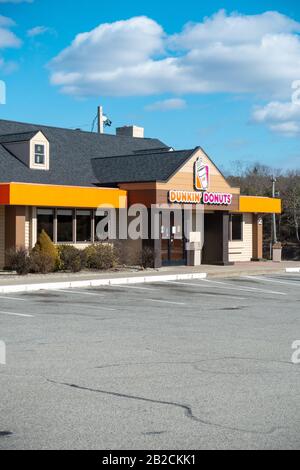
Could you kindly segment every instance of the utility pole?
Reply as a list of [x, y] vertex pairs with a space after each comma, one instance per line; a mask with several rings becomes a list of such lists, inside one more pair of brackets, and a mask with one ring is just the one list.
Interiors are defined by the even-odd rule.
[[103, 108], [102, 106], [98, 106], [98, 132], [99, 134], [103, 134], [104, 132], [104, 127], [103, 112]]
[[[276, 214], [274, 212], [273, 217], [273, 235], [275, 245], [278, 242], [277, 233]], [[275, 198], [276, 196], [276, 185], [277, 179], [274, 177], [273, 176], [272, 183], [272, 197]]]

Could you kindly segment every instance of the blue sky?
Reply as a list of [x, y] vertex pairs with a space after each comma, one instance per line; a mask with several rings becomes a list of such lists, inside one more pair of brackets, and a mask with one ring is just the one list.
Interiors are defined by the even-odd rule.
[[[0, 107], [0, 118], [90, 130], [98, 104], [102, 104], [114, 127], [126, 124], [144, 125], [147, 137], [158, 137], [175, 148], [191, 148], [200, 144], [220, 166], [226, 169], [238, 160], [246, 164], [258, 161], [265, 164], [286, 169], [300, 167], [300, 105], [291, 101], [293, 82], [300, 80], [300, 6], [294, 0], [249, 2], [215, 1], [208, 2], [180, 1], [165, 2], [154, 0], [101, 2], [97, 0], [74, 1], [70, 0], [0, 0], [0, 78], [7, 83], [7, 104]], [[80, 32], [85, 34], [73, 41]]]

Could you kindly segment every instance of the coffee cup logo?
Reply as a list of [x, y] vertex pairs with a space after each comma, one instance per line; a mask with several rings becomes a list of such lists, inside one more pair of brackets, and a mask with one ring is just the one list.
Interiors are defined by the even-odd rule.
[[207, 191], [209, 188], [209, 166], [204, 164], [201, 158], [199, 158], [195, 163], [195, 188], [200, 191]]

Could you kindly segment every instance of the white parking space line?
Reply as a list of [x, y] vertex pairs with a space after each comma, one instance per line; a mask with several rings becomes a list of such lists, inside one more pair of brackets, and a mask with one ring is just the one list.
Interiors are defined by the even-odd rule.
[[275, 279], [262, 277], [252, 276], [245, 276], [242, 278], [250, 280], [258, 280], [262, 282], [266, 282], [280, 284], [287, 285], [295, 287], [299, 287], [299, 284], [296, 280], [295, 282], [291, 281], [282, 281]]
[[163, 300], [153, 299], [146, 299], [148, 298], [142, 300], [146, 301], [160, 303], [174, 305], [178, 305], [182, 306], [187, 304], [186, 303], [180, 302], [167, 301]]
[[86, 295], [93, 296], [102, 297], [105, 295], [100, 293], [98, 293], [81, 291], [66, 290], [62, 290], [56, 289], [58, 290], [52, 290], [52, 292], [58, 292], [70, 294], [81, 295]]
[[112, 288], [117, 288], [132, 289], [141, 290], [152, 291], [156, 291], [157, 289], [145, 287], [140, 287], [128, 285], [113, 285]]
[[0, 311], [0, 314], [3, 315], [15, 316], [22, 317], [30, 318], [34, 318], [34, 316], [33, 315], [17, 313], [13, 312]]
[[[191, 287], [205, 287], [198, 284], [192, 283], [183, 282], [173, 281], [168, 282], [168, 281], [164, 283], [166, 284], [170, 284], [175, 285], [173, 284]], [[222, 295], [226, 295], [226, 298], [224, 300], [228, 299], [232, 300], [247, 300], [247, 298], [246, 297], [232, 296], [225, 294]], [[216, 298], [216, 294], [212, 293], [201, 293], [201, 298], [202, 296], [207, 297], [212, 297]]]
[[219, 285], [224, 286], [229, 289], [229, 288], [237, 290], [241, 290], [251, 292], [257, 292], [266, 293], [274, 295], [280, 295], [285, 296], [288, 294], [282, 292], [266, 290], [267, 289], [262, 289], [258, 288], [242, 286], [236, 287], [233, 285], [228, 283], [217, 281], [206, 280], [202, 280], [201, 282], [206, 283], [210, 283]]
[[[191, 283], [184, 283], [184, 285], [189, 286], [199, 287], [201, 288], [208, 287], [204, 285], [204, 282], [210, 283], [211, 282], [217, 284], [217, 286], [220, 285], [219, 289], [226, 290], [233, 290], [246, 292], [253, 293], [257, 292], [270, 294], [275, 295], [281, 295], [286, 296], [287, 294], [285, 293], [272, 291], [256, 288], [236, 287], [230, 284], [214, 281], [202, 280], [198, 282], [200, 283], [199, 284]], [[176, 280], [171, 284], [179, 284]]]
[[[105, 294], [79, 291], [65, 290], [52, 290], [52, 292], [61, 292], [71, 294], [96, 296], [97, 297], [101, 297], [101, 298], [105, 296]], [[86, 308], [89, 309], [93, 309], [107, 311], [116, 311], [119, 310], [111, 307], [101, 306], [93, 306], [87, 305]]]
[[28, 299], [20, 298], [5, 296], [0, 296], [0, 300], [1, 299], [9, 300], [26, 302], [30, 301]]
[[117, 311], [119, 310], [111, 307], [101, 306], [92, 306], [88, 304], [85, 308], [88, 309], [100, 310], [107, 311]]

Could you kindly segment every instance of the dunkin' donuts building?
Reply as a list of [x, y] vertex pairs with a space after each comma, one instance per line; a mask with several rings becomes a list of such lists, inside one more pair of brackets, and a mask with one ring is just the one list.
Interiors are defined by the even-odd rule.
[[160, 236], [152, 240], [150, 227], [148, 240], [120, 240], [130, 263], [136, 262], [145, 246], [154, 248], [155, 266], [178, 264], [224, 264], [262, 259], [263, 224], [262, 214], [281, 213], [281, 201], [277, 199], [245, 196], [240, 195], [240, 189], [231, 187], [217, 167], [204, 151], [199, 147], [189, 150], [174, 150], [159, 140], [144, 138], [143, 128], [131, 127], [118, 128], [116, 136], [6, 121], [0, 122], [0, 268], [5, 266], [7, 250], [18, 247], [33, 248], [40, 230], [44, 229], [56, 244], [73, 244], [81, 249], [97, 240], [97, 228], [100, 218], [96, 210], [100, 206], [114, 207], [118, 210], [128, 208], [135, 204], [143, 204], [149, 209], [154, 205], [168, 205], [170, 209], [189, 205], [192, 211], [201, 208], [204, 213], [202, 233], [192, 230], [185, 235], [170, 212], [171, 223], [168, 228], [161, 220]]

